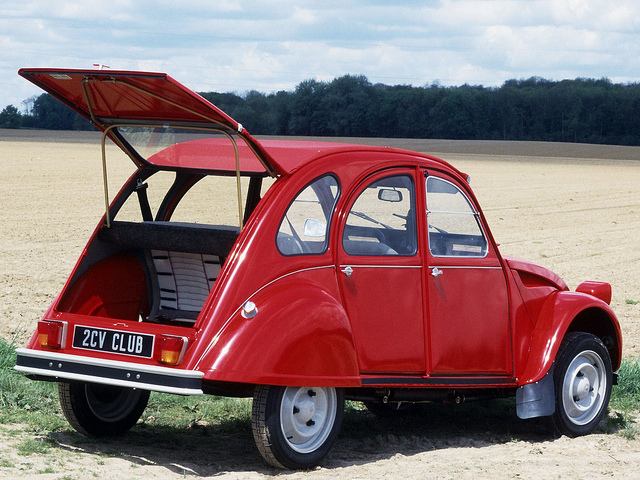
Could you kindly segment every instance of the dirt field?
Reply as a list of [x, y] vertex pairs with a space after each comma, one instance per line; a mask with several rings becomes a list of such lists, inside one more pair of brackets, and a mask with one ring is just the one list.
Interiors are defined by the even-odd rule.
[[[603, 280], [613, 285], [613, 305], [623, 328], [624, 356], [631, 359], [640, 356], [640, 303], [640, 269], [640, 148], [517, 142], [371, 141], [436, 154], [470, 175], [474, 189], [503, 254], [530, 259], [559, 273], [573, 290], [582, 280]], [[277, 475], [288, 478], [441, 478], [539, 478], [640, 478], [640, 440], [628, 440], [613, 434], [599, 434], [577, 439], [540, 437], [521, 431], [512, 436], [510, 420], [487, 432], [473, 431], [454, 438], [436, 432], [433, 438], [405, 437], [397, 426], [387, 435], [365, 439], [345, 433], [321, 468], [304, 473], [282, 473], [264, 466], [250, 438], [236, 437], [196, 439], [184, 452], [151, 446], [129, 450], [125, 439], [112, 446], [91, 442], [79, 447], [60, 433], [60, 448], [50, 455], [19, 457], [10, 446], [19, 440], [13, 437], [0, 442], [0, 478], [32, 477], [53, 461], [57, 474], [41, 473], [36, 478], [141, 478], [176, 479], [185, 476], [236, 478], [263, 478]], [[103, 210], [99, 138], [95, 133], [49, 133], [0, 130], [0, 337], [25, 343], [45, 309], [61, 288]], [[109, 154], [114, 189], [130, 173], [133, 165], [112, 147]], [[3, 458], [14, 467], [3, 467]]]

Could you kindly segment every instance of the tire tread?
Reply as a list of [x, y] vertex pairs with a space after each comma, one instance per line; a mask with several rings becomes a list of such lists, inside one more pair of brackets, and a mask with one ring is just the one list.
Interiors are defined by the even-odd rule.
[[146, 407], [150, 392], [141, 390], [135, 404], [125, 417], [113, 422], [107, 422], [95, 416], [88, 402], [85, 390], [85, 383], [79, 382], [58, 382], [59, 400], [64, 416], [73, 428], [83, 435], [94, 437], [109, 437], [122, 435], [131, 429], [137, 422]]
[[[570, 437], [575, 437], [589, 434], [596, 428], [606, 413], [609, 401], [612, 384], [612, 369], [610, 357], [606, 348], [598, 336], [585, 332], [571, 332], [566, 334], [561, 343], [554, 365], [555, 366], [554, 377], [556, 412], [550, 417], [553, 428], [557, 434], [566, 435]], [[577, 354], [579, 345], [584, 342], [594, 342], [597, 347], [601, 349], [604, 353], [601, 357], [607, 370], [607, 378], [606, 397], [599, 413], [587, 426], [577, 426], [571, 425], [570, 421], [565, 419], [561, 411], [561, 397], [562, 393], [559, 387], [562, 383], [561, 379], [564, 374], [561, 367], [565, 366], [567, 362], [572, 360]]]
[[260, 385], [255, 389], [252, 410], [252, 429], [255, 442], [260, 453], [265, 460], [271, 465], [275, 467], [284, 469], [287, 468], [278, 461], [273, 452], [272, 447], [271, 434], [266, 424], [267, 412], [267, 401], [269, 393], [269, 386], [265, 385]]
[[91, 432], [87, 431], [83, 426], [83, 420], [78, 418], [76, 410], [74, 406], [74, 400], [75, 398], [72, 392], [72, 384], [68, 383], [60, 382], [58, 386], [59, 399], [62, 411], [69, 424], [77, 431], [82, 434], [88, 436], [93, 436]]

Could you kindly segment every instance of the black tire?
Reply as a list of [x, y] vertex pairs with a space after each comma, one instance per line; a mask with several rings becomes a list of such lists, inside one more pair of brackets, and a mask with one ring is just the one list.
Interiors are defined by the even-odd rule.
[[123, 435], [135, 425], [146, 407], [149, 398], [150, 392], [142, 390], [88, 383], [61, 383], [59, 385], [59, 398], [64, 415], [71, 425], [79, 432], [86, 435], [96, 437], [106, 437]]
[[594, 431], [606, 413], [611, 392], [613, 375], [610, 357], [606, 348], [598, 337], [584, 332], [573, 332], [566, 335], [561, 344], [554, 366], [555, 412], [551, 418], [555, 429], [561, 434], [573, 437], [589, 434]]
[[316, 466], [327, 454], [337, 439], [342, 424], [344, 408], [344, 393], [341, 389], [329, 388], [303, 387], [257, 386], [254, 395], [252, 413], [252, 426], [255, 442], [263, 458], [272, 466], [288, 469], [306, 469]]

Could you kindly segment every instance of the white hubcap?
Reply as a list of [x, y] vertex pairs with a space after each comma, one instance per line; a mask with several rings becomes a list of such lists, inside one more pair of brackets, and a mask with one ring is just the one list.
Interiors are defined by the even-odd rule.
[[600, 411], [605, 398], [607, 384], [606, 371], [602, 359], [594, 351], [584, 351], [577, 355], [571, 362], [565, 373], [562, 390], [562, 401], [569, 420], [577, 425], [585, 425], [594, 419]]
[[282, 431], [287, 442], [294, 451], [301, 453], [309, 453], [318, 449], [327, 439], [335, 422], [337, 405], [337, 396], [334, 388], [287, 387], [283, 394], [280, 412], [280, 422]]

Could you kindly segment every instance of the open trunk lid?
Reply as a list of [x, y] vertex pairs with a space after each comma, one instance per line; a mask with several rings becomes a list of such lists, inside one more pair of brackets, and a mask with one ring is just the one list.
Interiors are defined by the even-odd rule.
[[106, 70], [32, 69], [26, 68], [19, 70], [19, 74], [61, 101], [89, 120], [100, 130], [107, 133], [135, 161], [145, 164], [145, 159], [118, 134], [116, 129], [109, 129], [115, 125], [147, 125], [152, 126], [173, 124], [185, 127], [204, 128], [214, 127], [231, 135], [236, 135], [243, 139], [263, 165], [268, 174], [283, 174], [286, 170], [281, 167], [256, 139], [237, 122], [210, 102], [164, 73]]

